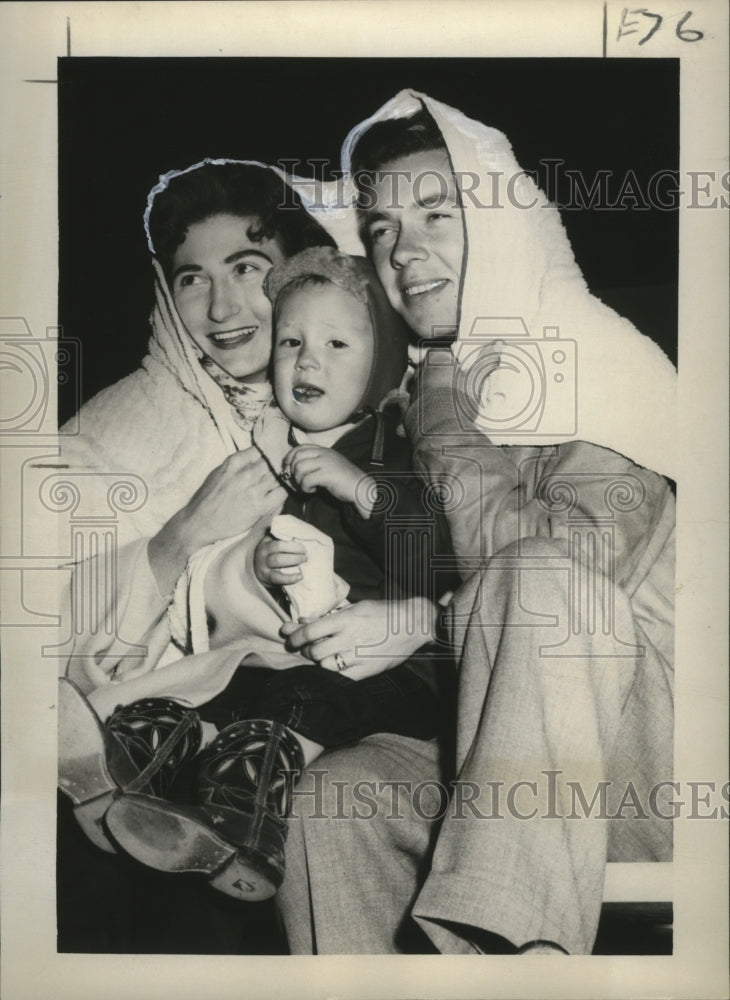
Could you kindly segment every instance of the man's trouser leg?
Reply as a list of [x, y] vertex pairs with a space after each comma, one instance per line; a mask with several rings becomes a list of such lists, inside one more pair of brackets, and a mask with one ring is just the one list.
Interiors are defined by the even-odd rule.
[[297, 786], [286, 849], [286, 876], [277, 898], [292, 954], [374, 954], [431, 951], [433, 947], [410, 918], [411, 905], [425, 877], [429, 851], [438, 825], [428, 817], [443, 811], [439, 750], [435, 741], [421, 741], [393, 734], [376, 734], [354, 746], [324, 754], [305, 771]]
[[[672, 701], [668, 668], [634, 620], [627, 596], [607, 579], [573, 572], [564, 549], [549, 541], [530, 539], [504, 550], [458, 592], [454, 605], [454, 632], [461, 647], [457, 760], [459, 785], [442, 826], [427, 881], [414, 906], [414, 914], [441, 952], [470, 952], [470, 930], [477, 928], [502, 936], [516, 946], [538, 939], [552, 940], [574, 954], [591, 952], [599, 919], [606, 860], [664, 860], [671, 856], [671, 823], [648, 810], [653, 784], [672, 777]], [[613, 607], [610, 635], [575, 616], [585, 603], [581, 588], [590, 585]]]

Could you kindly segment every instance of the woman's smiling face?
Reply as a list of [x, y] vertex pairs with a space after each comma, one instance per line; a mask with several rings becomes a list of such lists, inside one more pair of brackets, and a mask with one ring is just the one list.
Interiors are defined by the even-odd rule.
[[265, 381], [271, 350], [271, 305], [263, 290], [263, 281], [271, 267], [284, 261], [284, 255], [276, 239], [252, 240], [248, 231], [257, 231], [257, 218], [221, 214], [190, 225], [184, 241], [176, 250], [172, 259], [172, 294], [183, 325], [194, 342], [232, 376], [251, 382]]

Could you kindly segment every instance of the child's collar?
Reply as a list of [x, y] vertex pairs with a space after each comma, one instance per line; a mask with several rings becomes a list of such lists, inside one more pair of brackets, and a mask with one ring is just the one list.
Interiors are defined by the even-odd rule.
[[348, 432], [358, 425], [358, 423], [348, 422], [348, 423], [323, 431], [308, 433], [292, 425], [290, 435], [293, 439], [296, 445], [308, 444], [312, 444], [324, 447], [331, 447]]

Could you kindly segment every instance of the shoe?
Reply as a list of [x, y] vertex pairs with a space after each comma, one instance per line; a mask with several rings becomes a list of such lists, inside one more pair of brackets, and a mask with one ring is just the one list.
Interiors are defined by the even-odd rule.
[[264, 720], [248, 720], [227, 726], [201, 754], [197, 780], [196, 805], [187, 807], [141, 794], [125, 794], [117, 799], [107, 813], [107, 825], [113, 837], [127, 853], [148, 866], [167, 872], [195, 872], [205, 874], [213, 887], [239, 900], [258, 901], [274, 896], [284, 877], [284, 849], [287, 832], [286, 816], [290, 815], [294, 780], [303, 768], [303, 756], [298, 742], [281, 723]]
[[118, 707], [104, 725], [78, 687], [66, 678], [59, 678], [59, 788], [72, 800], [77, 821], [94, 845], [109, 853], [117, 852], [104, 827], [104, 817], [113, 799], [124, 791], [146, 791], [153, 795], [166, 795], [181, 768], [200, 748], [202, 733], [198, 713], [168, 699], [153, 698]]

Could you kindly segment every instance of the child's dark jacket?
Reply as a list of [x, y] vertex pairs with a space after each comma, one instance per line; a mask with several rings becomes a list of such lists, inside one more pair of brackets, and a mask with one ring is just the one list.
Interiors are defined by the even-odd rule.
[[[294, 515], [329, 535], [334, 541], [334, 571], [350, 585], [349, 600], [397, 600], [420, 595], [435, 600], [458, 582], [453, 571], [446, 523], [434, 500], [434, 492], [412, 471], [410, 446], [398, 432], [398, 410], [392, 409], [366, 417], [336, 443], [333, 448], [374, 479], [378, 488], [374, 510], [369, 519], [362, 518], [353, 504], [344, 504], [322, 489], [312, 495], [294, 494], [286, 501], [283, 513]], [[316, 667], [304, 667], [269, 676], [266, 706], [271, 714], [272, 699], [285, 701], [284, 692], [275, 694], [270, 689], [287, 684], [286, 697], [294, 696], [307, 705], [302, 720], [309, 728], [306, 734], [328, 746], [353, 741], [371, 732], [390, 731], [426, 739], [447, 728], [453, 709], [454, 666], [446, 648], [428, 642], [404, 663], [360, 682]], [[302, 685], [296, 684], [296, 672], [301, 672]]]

